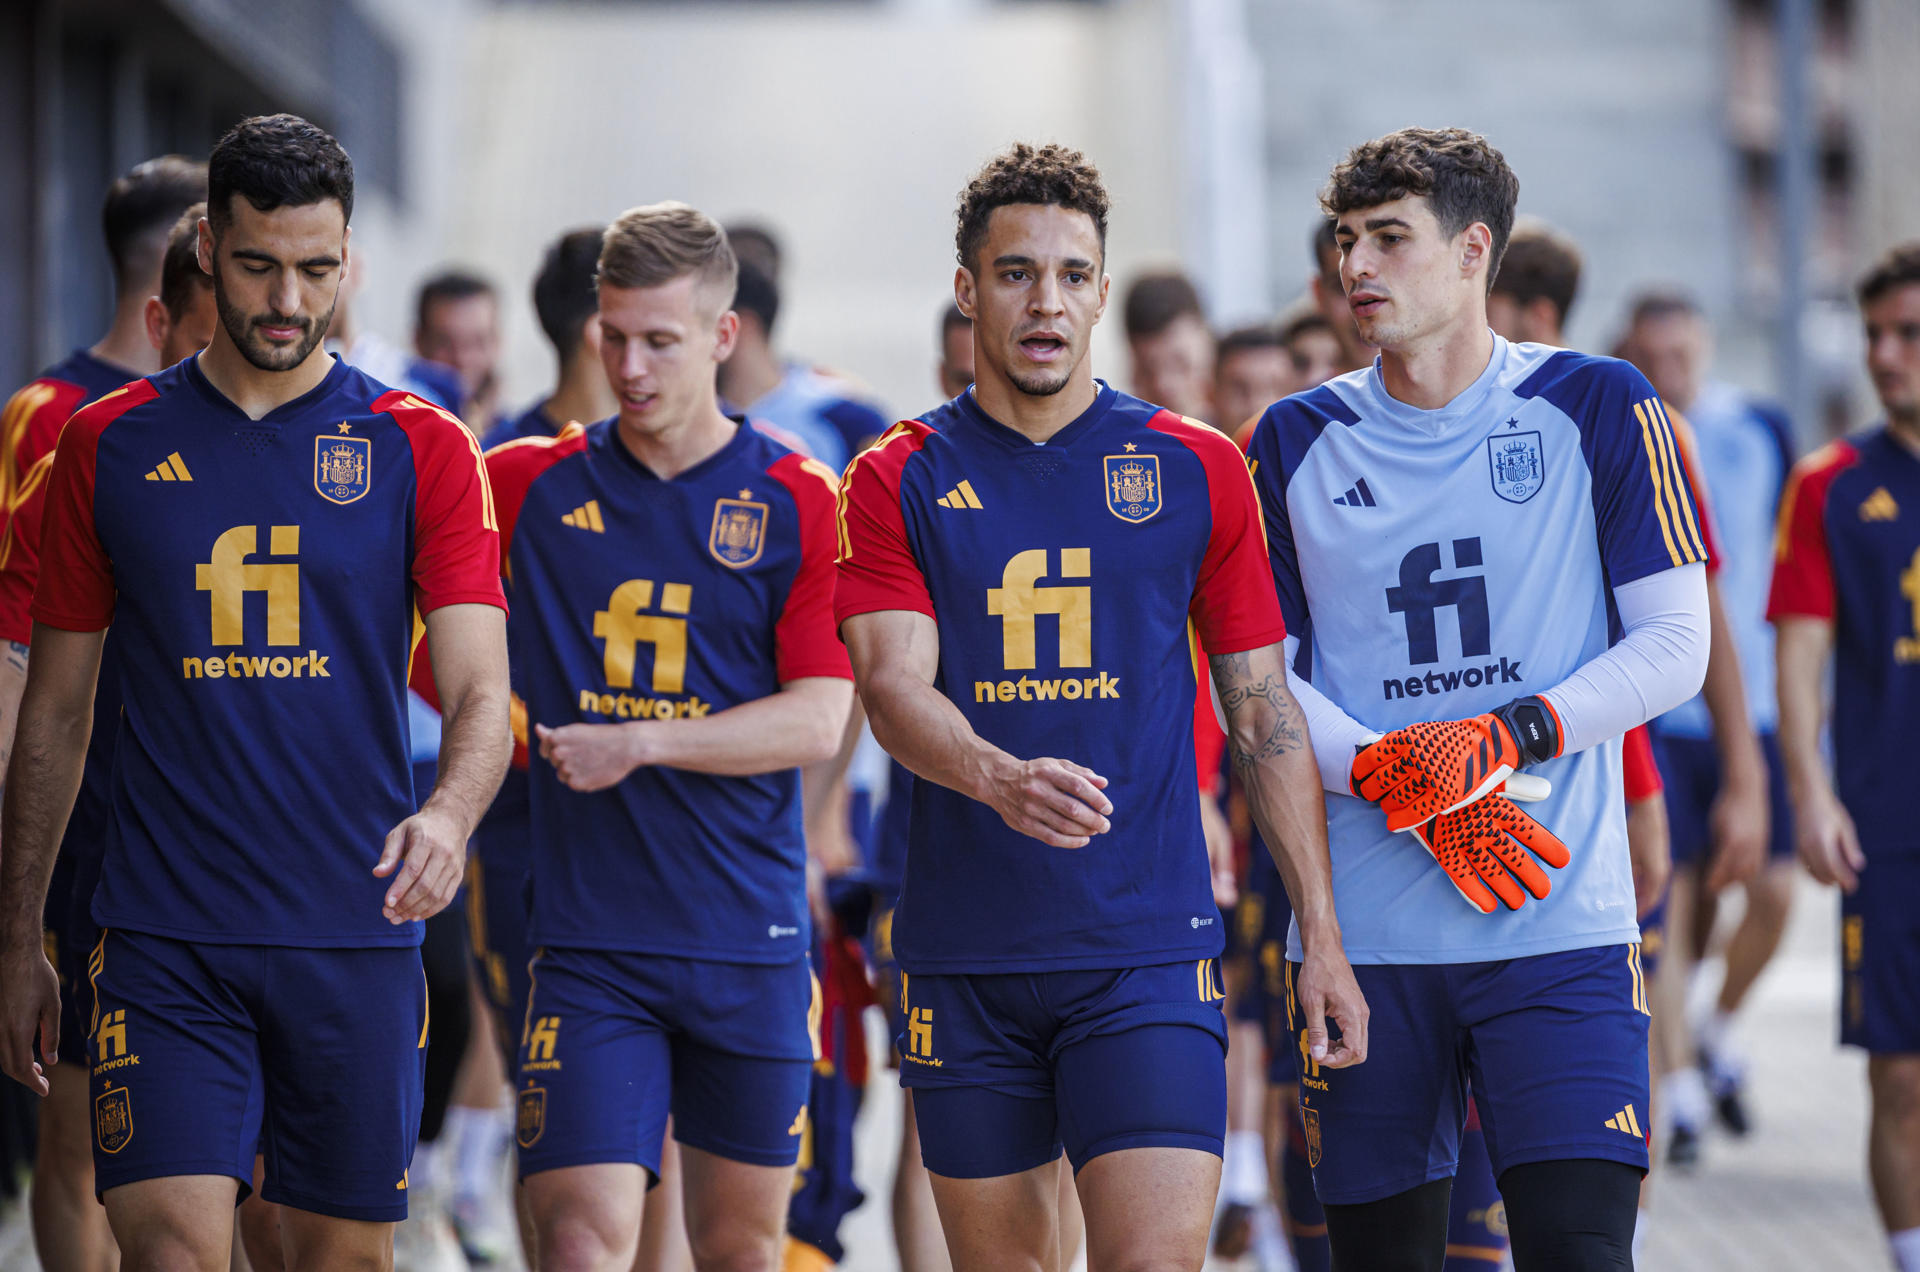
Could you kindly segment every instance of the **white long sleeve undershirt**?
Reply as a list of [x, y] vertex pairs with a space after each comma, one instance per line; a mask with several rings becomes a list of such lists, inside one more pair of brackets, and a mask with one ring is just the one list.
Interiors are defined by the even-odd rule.
[[[1660, 572], [1616, 587], [1612, 593], [1624, 634], [1619, 641], [1543, 693], [1560, 721], [1563, 757], [1586, 750], [1670, 710], [1699, 691], [1705, 675], [1710, 642], [1705, 566], [1693, 564]], [[1299, 649], [1298, 637], [1288, 636], [1285, 645], [1290, 686], [1307, 719], [1312, 744], [1325, 789], [1346, 795], [1354, 752], [1378, 736], [1378, 731], [1360, 722], [1291, 670]]]

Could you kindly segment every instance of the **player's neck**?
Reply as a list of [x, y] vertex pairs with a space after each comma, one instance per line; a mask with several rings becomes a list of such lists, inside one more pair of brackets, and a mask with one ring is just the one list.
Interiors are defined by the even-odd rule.
[[563, 366], [560, 379], [554, 391], [542, 404], [542, 412], [555, 426], [555, 431], [571, 422], [589, 423], [614, 414], [618, 406], [617, 400], [607, 383], [604, 371], [596, 357], [574, 358]]
[[144, 318], [145, 296], [126, 295], [118, 298], [112, 323], [107, 333], [88, 350], [95, 357], [137, 376], [149, 375], [161, 369], [158, 351], [154, 349], [148, 336]]
[[738, 343], [732, 354], [722, 366], [722, 381], [727, 398], [736, 407], [744, 410], [777, 388], [784, 378], [784, 368], [767, 343], [751, 344]]
[[1920, 458], [1920, 413], [1888, 414], [1887, 429], [1890, 438], [1914, 455]]
[[734, 437], [738, 425], [719, 410], [717, 403], [709, 399], [704, 405], [693, 410], [685, 420], [650, 432], [628, 424], [624, 418], [616, 421], [618, 439], [634, 457], [659, 479], [671, 480], [717, 453]]
[[976, 403], [992, 419], [1021, 434], [1036, 444], [1043, 444], [1090, 408], [1099, 394], [1088, 361], [1084, 360], [1073, 370], [1068, 384], [1057, 394], [1038, 396], [1022, 392], [1004, 375], [984, 365], [980, 365], [973, 392]]
[[212, 387], [224, 396], [251, 419], [258, 420], [273, 410], [309, 392], [324, 380], [334, 364], [334, 358], [318, 343], [302, 363], [288, 371], [267, 371], [256, 367], [245, 358], [220, 324], [216, 326], [214, 338], [198, 358], [197, 365]]
[[1387, 392], [1396, 400], [1424, 411], [1443, 408], [1484, 374], [1493, 352], [1494, 336], [1483, 320], [1459, 322], [1401, 347], [1381, 350], [1381, 373]]

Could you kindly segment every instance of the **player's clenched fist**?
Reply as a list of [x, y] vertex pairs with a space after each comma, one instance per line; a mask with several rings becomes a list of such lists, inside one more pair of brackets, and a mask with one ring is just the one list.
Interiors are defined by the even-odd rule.
[[59, 1015], [59, 990], [57, 976], [39, 945], [27, 945], [0, 956], [0, 1071], [43, 1096], [50, 1090], [42, 1065], [34, 1059], [34, 1045], [37, 1035], [46, 1068], [54, 1065], [57, 1055]]
[[554, 728], [536, 724], [536, 733], [542, 757], [552, 764], [561, 781], [571, 789], [582, 792], [603, 790], [620, 782], [638, 765], [639, 759], [632, 743], [636, 731], [627, 725], [581, 723]]
[[467, 833], [453, 817], [429, 807], [402, 822], [387, 835], [381, 859], [372, 872], [382, 878], [397, 871], [383, 901], [383, 913], [390, 923], [398, 924], [432, 917], [451, 903], [465, 874]]
[[1112, 805], [1103, 792], [1108, 780], [1087, 768], [1067, 760], [1043, 757], [1025, 761], [1009, 760], [989, 774], [981, 799], [995, 810], [1013, 830], [1055, 847], [1080, 848], [1090, 842], [1092, 836], [1109, 831]]
[[[1367, 1058], [1369, 1010], [1343, 949], [1334, 941], [1330, 949], [1322, 946], [1306, 951], [1296, 983], [1296, 994], [1306, 1032], [1310, 1059], [1327, 1068], [1342, 1068], [1360, 1064]], [[1330, 1040], [1327, 1022], [1330, 1018], [1339, 1029], [1340, 1038]]]

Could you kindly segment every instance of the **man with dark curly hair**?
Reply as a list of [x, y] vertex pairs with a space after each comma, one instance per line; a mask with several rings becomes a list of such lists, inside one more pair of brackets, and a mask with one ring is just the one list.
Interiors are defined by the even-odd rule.
[[851, 466], [843, 483], [837, 612], [876, 738], [916, 775], [904, 886], [892, 929], [907, 1026], [897, 1045], [955, 1269], [1056, 1267], [1055, 1163], [1064, 1149], [1075, 1172], [1092, 1267], [1200, 1268], [1219, 1179], [1225, 1115], [1220, 926], [1192, 777], [1196, 635], [1224, 704], [1235, 762], [1299, 913], [1305, 951], [1298, 987], [1314, 1063], [1342, 1068], [1366, 1057], [1366, 1016], [1333, 919], [1322, 801], [1302, 718], [1281, 665], [1282, 622], [1262, 553], [1257, 501], [1236, 448], [1218, 432], [1118, 392], [1093, 378], [1086, 351], [1109, 296], [1103, 265], [1108, 199], [1097, 172], [1078, 151], [1019, 145], [991, 161], [960, 196], [955, 299], [974, 324], [975, 384], [950, 402], [895, 427]]
[[1270, 407], [1250, 441], [1289, 640], [1293, 689], [1309, 720], [1327, 800], [1339, 917], [1380, 1038], [1371, 1064], [1349, 1073], [1300, 1064], [1300, 1103], [1336, 1266], [1438, 1270], [1446, 1257], [1450, 1189], [1470, 1093], [1478, 1109], [1521, 1271], [1629, 1269], [1638, 1188], [1647, 1166], [1647, 1006], [1623, 806], [1620, 736], [1698, 690], [1709, 651], [1703, 535], [1660, 399], [1628, 363], [1499, 338], [1487, 326], [1487, 296], [1513, 224], [1519, 183], [1497, 149], [1468, 131], [1405, 129], [1354, 148], [1321, 195], [1340, 249], [1340, 280], [1361, 339], [1380, 351], [1377, 362]]

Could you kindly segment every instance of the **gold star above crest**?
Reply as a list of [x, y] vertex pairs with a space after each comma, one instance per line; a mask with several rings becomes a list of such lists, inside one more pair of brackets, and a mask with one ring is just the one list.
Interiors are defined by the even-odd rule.
[[1133, 452], [1138, 449], [1137, 444], [1129, 442], [1125, 444], [1124, 449], [1128, 452]]
[[748, 489], [740, 489], [738, 497], [743, 500], [750, 499], [751, 497], [751, 491]]
[[351, 430], [351, 423], [343, 422], [338, 425], [339, 430], [342, 435], [347, 435]]

